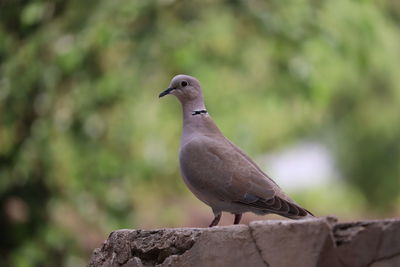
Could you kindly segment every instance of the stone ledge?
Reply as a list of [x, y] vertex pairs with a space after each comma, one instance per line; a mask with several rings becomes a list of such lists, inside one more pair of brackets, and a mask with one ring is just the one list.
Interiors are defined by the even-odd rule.
[[270, 220], [252, 222], [248, 225], [236, 225], [223, 227], [203, 228], [187, 228], [144, 230], [119, 230], [112, 232], [101, 248], [95, 249], [88, 265], [89, 267], [110, 266], [136, 267], [143, 266], [267, 266], [277, 267], [282, 266], [296, 266], [300, 267], [321, 266], [381, 267], [400, 266], [400, 220], [393, 219], [374, 221], [363, 221], [344, 223], [337, 223], [335, 218], [319, 218], [293, 221], [286, 220], [282, 221]]

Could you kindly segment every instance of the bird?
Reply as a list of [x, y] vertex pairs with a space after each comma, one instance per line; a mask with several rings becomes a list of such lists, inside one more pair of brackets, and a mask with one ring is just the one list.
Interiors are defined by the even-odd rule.
[[224, 136], [213, 120], [205, 107], [202, 89], [198, 80], [192, 76], [181, 74], [173, 77], [167, 89], [160, 93], [159, 98], [169, 95], [174, 95], [181, 103], [183, 115], [183, 123], [179, 154], [179, 162], [182, 176], [185, 183], [194, 195], [212, 209], [214, 217], [209, 227], [217, 226], [221, 218], [222, 212], [228, 212], [234, 215], [234, 224], [239, 224], [243, 213], [250, 212], [260, 215], [275, 214], [292, 219], [297, 219], [315, 217], [312, 213], [301, 207], [284, 193], [282, 189], [265, 173], [261, 169], [251, 158]]

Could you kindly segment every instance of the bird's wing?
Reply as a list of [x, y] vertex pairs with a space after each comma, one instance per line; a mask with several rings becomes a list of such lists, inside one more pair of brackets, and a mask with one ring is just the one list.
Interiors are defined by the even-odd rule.
[[257, 210], [273, 212], [285, 216], [305, 216], [307, 212], [281, 194], [283, 194], [279, 187], [266, 176], [242, 151], [238, 152], [238, 148], [233, 146], [230, 142], [223, 138], [199, 137], [186, 144], [181, 150], [180, 158], [182, 171], [186, 177], [190, 180], [191, 185], [199, 190], [204, 190], [221, 200], [251, 207]]

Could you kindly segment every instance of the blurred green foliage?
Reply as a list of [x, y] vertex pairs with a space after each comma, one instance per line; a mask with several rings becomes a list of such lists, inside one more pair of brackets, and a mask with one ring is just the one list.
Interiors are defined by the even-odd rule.
[[[400, 63], [400, 3], [395, 0], [338, 0], [334, 1], [292, 0], [262, 0], [176, 1], [171, 0], [121, 1], [2, 0], [0, 4], [0, 205], [1, 218], [0, 266], [75, 266], [84, 265], [91, 250], [101, 242], [112, 229], [151, 225], [176, 226], [183, 222], [182, 200], [189, 196], [179, 177], [177, 154], [180, 131], [180, 107], [172, 97], [160, 103], [157, 96], [175, 74], [184, 73], [198, 77], [202, 83], [209, 111], [227, 136], [253, 156], [304, 138], [321, 140], [330, 145], [336, 156], [338, 167], [349, 191], [361, 197], [365, 205], [356, 208], [383, 216], [398, 213], [400, 204]], [[311, 198], [304, 197], [309, 209], [331, 214], [351, 206], [352, 196], [335, 199], [327, 191], [323, 193], [313, 193]], [[324, 210], [324, 198], [338, 204], [335, 211]]]

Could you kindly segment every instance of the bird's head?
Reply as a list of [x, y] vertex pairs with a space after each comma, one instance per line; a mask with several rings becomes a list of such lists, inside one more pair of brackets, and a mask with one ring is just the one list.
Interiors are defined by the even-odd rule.
[[198, 99], [202, 99], [202, 94], [200, 85], [199, 81], [195, 78], [187, 75], [180, 74], [173, 77], [168, 88], [159, 94], [159, 98], [169, 94], [175, 95], [182, 103], [194, 101]]

